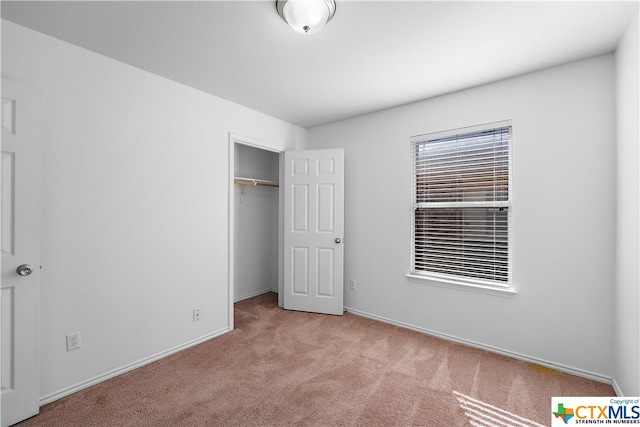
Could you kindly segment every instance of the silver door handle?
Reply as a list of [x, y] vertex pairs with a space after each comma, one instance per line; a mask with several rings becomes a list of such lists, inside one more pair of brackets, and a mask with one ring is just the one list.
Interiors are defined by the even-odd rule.
[[17, 271], [18, 275], [22, 276], [26, 276], [30, 275], [33, 271], [33, 269], [31, 265], [27, 264], [23, 264], [18, 267], [16, 271]]
[[341, 239], [340, 238], [336, 238], [335, 241], [335, 243], [339, 244], [340, 242], [341, 244]]

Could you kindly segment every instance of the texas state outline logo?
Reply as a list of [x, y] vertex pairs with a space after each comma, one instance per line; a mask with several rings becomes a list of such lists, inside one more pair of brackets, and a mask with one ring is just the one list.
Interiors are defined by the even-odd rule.
[[560, 418], [565, 423], [563, 424], [568, 424], [569, 420], [573, 417], [574, 417], [574, 410], [571, 408], [566, 408], [564, 407], [564, 403], [558, 403], [557, 406], [557, 411], [552, 413], [556, 418]]

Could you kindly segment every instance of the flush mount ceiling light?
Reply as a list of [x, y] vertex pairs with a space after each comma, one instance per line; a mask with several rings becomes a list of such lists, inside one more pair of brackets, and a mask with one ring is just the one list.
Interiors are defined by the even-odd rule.
[[321, 30], [331, 19], [335, 13], [336, 7], [334, 0], [277, 0], [276, 5], [278, 13], [296, 32], [303, 34], [312, 34]]

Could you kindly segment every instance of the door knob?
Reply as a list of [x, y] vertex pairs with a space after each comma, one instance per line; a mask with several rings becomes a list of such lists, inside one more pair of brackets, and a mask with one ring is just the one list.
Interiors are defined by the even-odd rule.
[[28, 264], [23, 264], [18, 267], [16, 271], [21, 276], [26, 276], [30, 275], [33, 271], [32, 266]]
[[339, 244], [340, 242], [341, 244], [341, 239], [340, 238], [336, 238], [335, 241], [335, 243]]

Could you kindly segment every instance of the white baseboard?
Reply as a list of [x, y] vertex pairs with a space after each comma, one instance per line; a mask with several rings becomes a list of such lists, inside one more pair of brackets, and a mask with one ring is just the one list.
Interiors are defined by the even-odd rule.
[[624, 394], [621, 389], [614, 377], [612, 380], [612, 384], [611, 384], [616, 394], [616, 396], [623, 397], [624, 397]]
[[228, 327], [193, 340], [183, 344], [161, 352], [151, 356], [132, 363], [81, 382], [55, 392], [49, 394], [40, 398], [39, 405], [42, 406], [97, 384], [153, 362], [178, 352], [229, 332]]
[[[345, 307], [345, 310], [353, 314], [412, 330], [439, 338], [528, 362], [558, 370], [564, 372], [604, 383], [611, 384], [617, 396], [623, 395], [615, 379], [563, 365], [550, 362], [532, 357], [467, 340], [389, 319], [351, 308]], [[161, 359], [165, 357], [229, 332], [228, 327], [159, 353], [89, 379], [41, 397], [39, 402], [40, 406], [47, 404], [99, 383]], [[273, 291], [272, 289], [267, 289], [241, 299], [245, 299]]]
[[234, 299], [234, 303], [260, 295], [270, 292], [273, 292], [273, 289], [268, 288], [270, 289], [265, 289], [253, 292], [252, 293], [241, 296]]
[[389, 319], [351, 308], [345, 307], [347, 312], [364, 317], [412, 330], [443, 339], [505, 356], [521, 360], [585, 378], [612, 385], [617, 395], [620, 396], [619, 389], [613, 378], [564, 365], [555, 363], [529, 356], [472, 341], [441, 333]]

